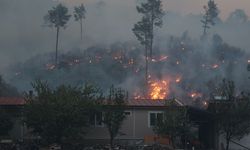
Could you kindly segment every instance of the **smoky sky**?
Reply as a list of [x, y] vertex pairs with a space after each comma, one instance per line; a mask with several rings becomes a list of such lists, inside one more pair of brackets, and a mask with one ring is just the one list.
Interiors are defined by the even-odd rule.
[[[183, 14], [187, 14], [192, 13], [197, 14], [202, 12], [202, 7], [205, 3], [206, 5], [207, 0], [163, 0], [164, 6], [164, 8], [170, 11], [179, 12]], [[220, 8], [221, 12], [220, 17], [225, 19], [229, 14], [232, 10], [237, 9], [242, 9], [246, 11], [248, 15], [250, 14], [249, 5], [250, 5], [250, 1], [248, 0], [215, 0], [215, 1]], [[102, 0], [111, 3], [119, 3], [123, 5], [134, 5], [134, 2], [140, 0]], [[70, 4], [75, 4], [84, 2], [87, 3], [92, 3], [95, 1], [101, 1], [99, 0], [60, 0]]]
[[[46, 27], [43, 18], [47, 11], [60, 2], [64, 4], [69, 8], [69, 12], [72, 13], [74, 6], [80, 3], [84, 3], [86, 7], [87, 13], [83, 29], [85, 39], [82, 43], [79, 39], [79, 23], [75, 22], [72, 16], [65, 30], [61, 30], [59, 41], [59, 51], [68, 51], [76, 47], [84, 49], [97, 43], [108, 44], [119, 41], [136, 41], [136, 40], [131, 30], [140, 17], [136, 11], [136, 5], [142, 0], [21, 0], [0, 0], [0, 53], [0, 69], [2, 69], [14, 62], [22, 61], [35, 55], [47, 52], [53, 52], [55, 48], [55, 29]], [[188, 30], [190, 35], [195, 37], [199, 37], [202, 29], [199, 21], [203, 12], [203, 6], [208, 1], [204, 0], [163, 0], [164, 5], [164, 9], [167, 13], [164, 19], [165, 20], [163, 28], [155, 32], [171, 35], [181, 35], [184, 31]], [[245, 49], [249, 47], [247, 40], [243, 40], [248, 38], [249, 29], [241, 32], [237, 31], [236, 33], [224, 31], [222, 26], [210, 30], [211, 34], [216, 33], [220, 33], [223, 38], [228, 42], [234, 42], [232, 45], [238, 46]], [[215, 0], [221, 12], [220, 17], [225, 20], [230, 12], [234, 11], [237, 8], [244, 9], [248, 15], [250, 14], [248, 9], [246, 7], [250, 5], [250, 0]], [[235, 37], [231, 37], [237, 34], [237, 38], [242, 40], [234, 41]], [[195, 16], [188, 17], [189, 14], [193, 14]]]

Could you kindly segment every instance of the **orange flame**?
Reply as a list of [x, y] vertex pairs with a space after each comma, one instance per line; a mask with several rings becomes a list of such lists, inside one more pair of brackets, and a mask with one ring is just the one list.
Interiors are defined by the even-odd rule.
[[156, 100], [157, 99], [166, 99], [169, 93], [169, 81], [167, 80], [162, 80], [160, 81], [151, 82], [150, 80], [149, 95], [150, 99]]

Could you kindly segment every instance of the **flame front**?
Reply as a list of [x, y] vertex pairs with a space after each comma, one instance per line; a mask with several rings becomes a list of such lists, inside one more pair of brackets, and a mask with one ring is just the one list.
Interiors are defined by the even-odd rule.
[[162, 81], [158, 81], [152, 82], [150, 80], [149, 95], [150, 99], [155, 99], [153, 100], [160, 99], [166, 99], [169, 93], [169, 81], [167, 80], [160, 80]]

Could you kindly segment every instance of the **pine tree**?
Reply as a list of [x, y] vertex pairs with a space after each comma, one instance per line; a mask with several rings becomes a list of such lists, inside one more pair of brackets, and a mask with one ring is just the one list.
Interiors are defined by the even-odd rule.
[[141, 14], [142, 14], [142, 19], [135, 24], [133, 29], [132, 30], [135, 35], [140, 43], [145, 47], [145, 61], [146, 63], [145, 70], [146, 85], [148, 82], [148, 62], [149, 58], [152, 58], [153, 53], [153, 49], [154, 31], [155, 27], [161, 27], [163, 23], [162, 19], [165, 13], [164, 12], [162, 8], [162, 4], [161, 0], [148, 0], [144, 3], [141, 3], [140, 6], [137, 6], [137, 12]]
[[71, 16], [71, 15], [68, 14], [68, 8], [62, 5], [63, 4], [58, 4], [57, 6], [52, 8], [52, 9], [48, 11], [48, 13], [44, 18], [46, 22], [47, 23], [52, 27], [54, 26], [56, 29], [56, 50], [55, 65], [57, 65], [58, 57], [58, 46], [59, 34], [60, 28], [66, 28], [66, 25], [69, 20]]
[[215, 2], [213, 0], [209, 0], [208, 4], [206, 4], [208, 5], [203, 7], [205, 11], [205, 13], [202, 20], [201, 21], [203, 25], [203, 38], [205, 38], [207, 34], [207, 31], [210, 27], [210, 25], [214, 26], [215, 24], [215, 23], [214, 19], [218, 17], [219, 11], [217, 7], [217, 3], [216, 5]]
[[83, 20], [86, 18], [85, 13], [86, 15], [86, 10], [84, 4], [79, 5], [81, 6], [75, 7], [74, 8], [74, 17], [76, 22], [77, 20], [80, 24], [80, 32], [81, 36], [80, 34], [81, 37], [81, 41], [83, 38]]

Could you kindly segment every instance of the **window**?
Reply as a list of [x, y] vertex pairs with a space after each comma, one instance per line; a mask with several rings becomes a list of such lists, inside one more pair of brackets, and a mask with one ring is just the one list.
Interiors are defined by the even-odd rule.
[[123, 113], [127, 116], [129, 116], [133, 113], [130, 111], [126, 111]]
[[162, 122], [163, 120], [163, 112], [149, 112], [149, 127], [151, 127], [157, 125], [158, 122]]
[[92, 126], [99, 127], [103, 126], [102, 120], [103, 120], [102, 112], [98, 112], [91, 114], [89, 120], [90, 125]]

